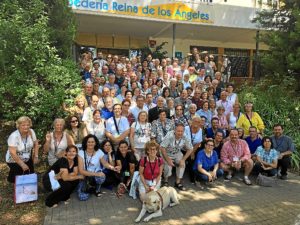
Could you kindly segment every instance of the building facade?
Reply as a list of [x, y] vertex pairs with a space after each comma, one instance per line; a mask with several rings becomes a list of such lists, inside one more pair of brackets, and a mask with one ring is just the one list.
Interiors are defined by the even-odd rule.
[[[178, 56], [184, 58], [194, 46], [201, 51], [206, 51], [210, 54], [214, 54], [219, 67], [223, 62], [226, 55], [232, 63], [232, 76], [241, 77], [253, 77], [253, 58], [255, 54], [256, 44], [256, 39], [258, 28], [251, 21], [255, 16], [257, 11], [262, 9], [268, 4], [277, 4], [276, 0], [145, 0], [141, 1], [111, 0], [70, 0], [69, 5], [75, 13], [78, 26], [78, 32], [76, 38], [76, 44], [81, 47], [93, 47], [95, 51], [100, 50], [105, 54], [109, 53], [113, 54], [130, 55], [131, 52], [149, 45], [158, 45], [163, 42], [167, 42], [164, 47], [170, 57]], [[265, 50], [268, 46], [259, 46], [259, 48]]]

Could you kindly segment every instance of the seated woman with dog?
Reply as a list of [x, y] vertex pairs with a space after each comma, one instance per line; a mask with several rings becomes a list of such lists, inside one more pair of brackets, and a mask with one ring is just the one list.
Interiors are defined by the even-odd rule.
[[141, 201], [143, 201], [145, 197], [145, 194], [149, 192], [154, 190], [155, 191], [159, 189], [161, 184], [161, 179], [163, 168], [163, 160], [162, 158], [157, 156], [159, 150], [159, 146], [155, 141], [151, 141], [146, 143], [145, 148], [145, 152], [146, 156], [140, 160], [139, 169], [140, 181], [139, 188], [139, 192]]

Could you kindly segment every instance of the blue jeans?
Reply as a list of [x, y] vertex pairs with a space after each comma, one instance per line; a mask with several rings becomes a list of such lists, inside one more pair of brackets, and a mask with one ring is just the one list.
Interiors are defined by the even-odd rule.
[[[86, 193], [82, 191], [83, 186], [84, 184], [84, 180], [81, 180], [78, 185], [77, 190], [78, 197], [80, 201], [84, 201], [88, 200], [88, 199], [90, 195], [90, 193]], [[101, 186], [105, 181], [106, 177], [105, 176], [101, 177], [96, 176], [94, 177], [96, 185], [96, 189], [95, 191], [96, 193], [100, 191], [101, 190]]]
[[[208, 176], [202, 173], [201, 173], [197, 170], [196, 172], [195, 170], [196, 180], [201, 181], [203, 181], [208, 182], [209, 180]], [[224, 172], [222, 169], [218, 169], [216, 175], [218, 176], [216, 177], [220, 177], [223, 176]], [[212, 167], [209, 171], [209, 172], [212, 171], [213, 171], [213, 169]]]

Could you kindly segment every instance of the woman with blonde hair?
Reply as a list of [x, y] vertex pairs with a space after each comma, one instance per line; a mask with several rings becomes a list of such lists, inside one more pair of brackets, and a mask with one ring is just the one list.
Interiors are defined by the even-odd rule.
[[64, 130], [65, 124], [65, 120], [61, 118], [56, 118], [53, 123], [53, 128], [54, 128], [53, 132], [48, 132], [46, 135], [46, 140], [44, 146], [43, 145], [44, 154], [48, 154], [48, 162], [51, 167], [59, 158], [64, 157], [66, 152], [65, 151], [69, 144], [70, 145], [74, 145], [74, 141], [72, 139], [69, 134], [67, 134]]
[[82, 119], [83, 113], [86, 107], [87, 109], [88, 105], [88, 104], [86, 99], [84, 95], [78, 95], [75, 99], [74, 104], [75, 102], [75, 105], [69, 108], [64, 104], [63, 105], [63, 109], [67, 112], [73, 115], [75, 115], [74, 114], [79, 116], [80, 120]]
[[141, 159], [139, 165], [139, 170], [140, 180], [139, 189], [140, 197], [141, 201], [143, 201], [146, 193], [151, 191], [155, 191], [159, 189], [161, 184], [161, 179], [163, 168], [164, 163], [163, 158], [158, 156], [159, 149], [159, 145], [154, 141], [151, 141], [146, 143], [145, 148], [145, 154], [146, 156]]
[[16, 122], [16, 126], [17, 130], [10, 134], [7, 142], [8, 144], [8, 149], [6, 155], [6, 162], [10, 169], [7, 179], [9, 182], [14, 183], [15, 181], [15, 176], [25, 174], [23, 172], [34, 173], [34, 164], [39, 163], [38, 155], [39, 145], [35, 133], [31, 128], [32, 126], [32, 122], [30, 118], [26, 116], [21, 116]]

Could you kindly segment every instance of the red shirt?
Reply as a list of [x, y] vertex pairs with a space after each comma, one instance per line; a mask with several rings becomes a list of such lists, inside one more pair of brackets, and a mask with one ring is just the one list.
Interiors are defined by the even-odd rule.
[[154, 180], [159, 176], [160, 172], [160, 166], [163, 165], [163, 159], [161, 157], [156, 159], [154, 162], [149, 162], [148, 158], [146, 158], [146, 165], [145, 162], [145, 157], [140, 160], [140, 165], [141, 167], [145, 167], [144, 170], [143, 174], [145, 179], [148, 180]]

